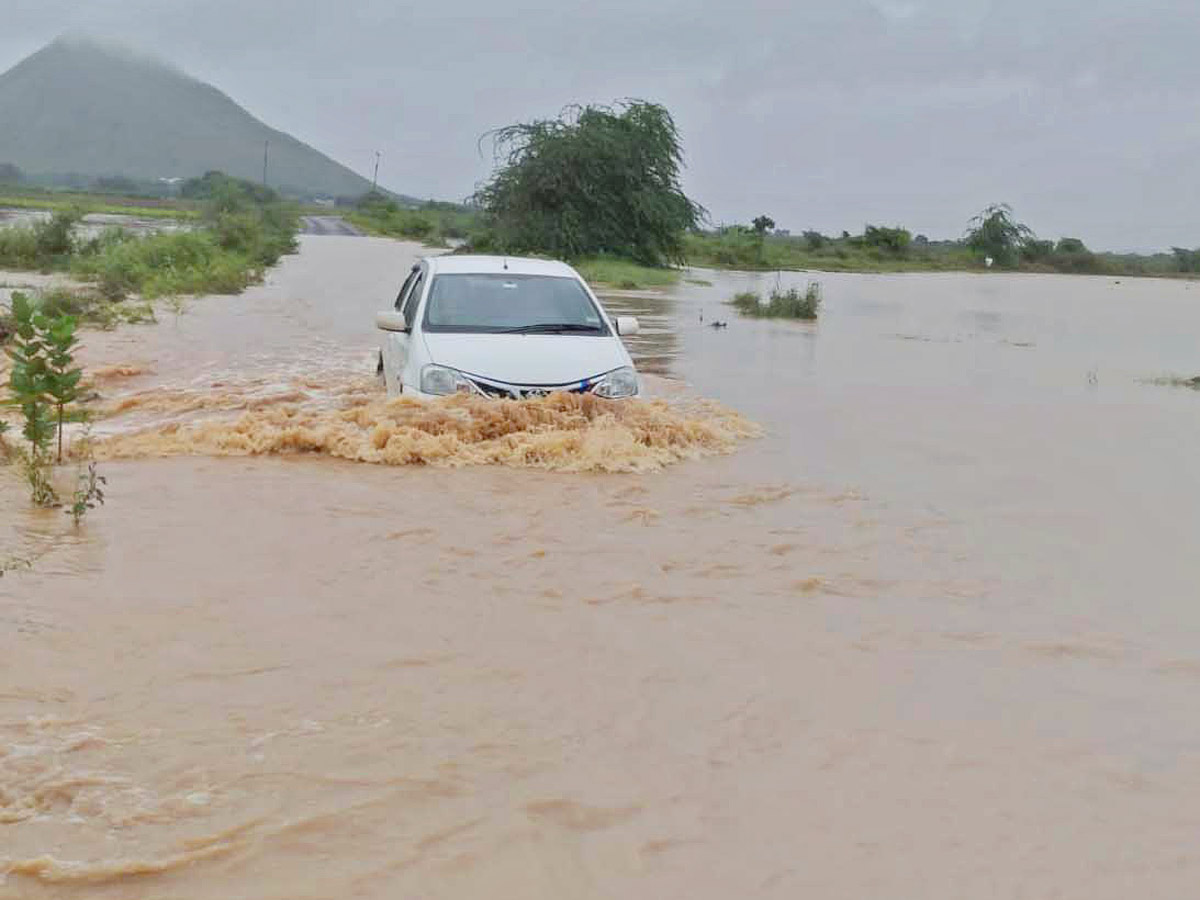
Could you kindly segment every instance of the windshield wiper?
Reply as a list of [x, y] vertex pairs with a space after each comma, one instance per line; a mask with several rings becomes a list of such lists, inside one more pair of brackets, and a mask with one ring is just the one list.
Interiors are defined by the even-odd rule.
[[601, 326], [581, 323], [540, 323], [503, 329], [498, 333], [528, 334], [569, 332], [586, 333], [594, 333], [602, 331]]

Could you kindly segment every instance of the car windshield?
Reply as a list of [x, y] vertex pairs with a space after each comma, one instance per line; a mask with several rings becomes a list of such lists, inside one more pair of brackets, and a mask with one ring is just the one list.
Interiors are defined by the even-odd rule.
[[424, 330], [432, 332], [518, 333], [563, 333], [604, 336], [609, 332], [596, 306], [582, 285], [575, 278], [536, 275], [484, 274], [456, 274], [440, 274], [433, 279], [424, 315]]

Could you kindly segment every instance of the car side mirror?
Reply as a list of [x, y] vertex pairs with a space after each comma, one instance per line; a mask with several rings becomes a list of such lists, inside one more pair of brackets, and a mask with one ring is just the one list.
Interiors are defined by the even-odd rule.
[[618, 334], [623, 336], [630, 335], [637, 335], [640, 331], [640, 325], [638, 319], [632, 316], [617, 316], [615, 319], [615, 325]]
[[409, 330], [404, 316], [402, 312], [389, 310], [378, 312], [376, 316], [376, 327], [381, 330], [391, 332], [406, 332]]

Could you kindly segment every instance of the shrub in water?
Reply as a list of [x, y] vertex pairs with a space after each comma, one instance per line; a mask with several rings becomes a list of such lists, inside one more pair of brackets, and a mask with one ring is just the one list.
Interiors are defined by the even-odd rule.
[[743, 315], [759, 318], [783, 318], [799, 320], [814, 320], [818, 317], [821, 300], [820, 285], [811, 281], [804, 292], [794, 287], [782, 292], [779, 288], [772, 290], [767, 302], [763, 303], [759, 294], [752, 292], [745, 292], [735, 295], [730, 302]]

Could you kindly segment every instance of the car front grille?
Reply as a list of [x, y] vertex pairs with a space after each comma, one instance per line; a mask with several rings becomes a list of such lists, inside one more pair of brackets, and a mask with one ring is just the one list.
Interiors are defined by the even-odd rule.
[[483, 394], [490, 397], [505, 399], [530, 399], [543, 397], [555, 392], [574, 393], [589, 393], [594, 385], [595, 379], [590, 379], [559, 385], [516, 385], [494, 382], [490, 382], [472, 376], [472, 381]]

